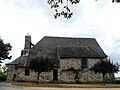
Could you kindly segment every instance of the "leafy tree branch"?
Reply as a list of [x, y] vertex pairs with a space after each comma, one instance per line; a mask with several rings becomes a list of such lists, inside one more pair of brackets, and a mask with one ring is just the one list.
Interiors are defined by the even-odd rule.
[[[52, 10], [53, 8], [55, 12], [54, 18], [55, 16], [55, 19], [62, 16], [67, 19], [70, 19], [72, 17], [73, 13], [73, 10], [72, 12], [69, 6], [70, 5], [68, 4], [73, 5], [80, 3], [80, 0], [47, 0], [47, 2], [50, 6]], [[120, 3], [120, 0], [112, 0], [113, 3], [117, 2], [115, 3]], [[94, 0], [97, 1], [99, 0]]]
[[114, 64], [109, 61], [111, 60], [105, 61], [101, 59], [101, 61], [95, 64], [94, 65], [92, 68], [89, 69], [95, 72], [95, 74], [100, 73], [102, 73], [103, 77], [103, 83], [105, 86], [105, 76], [108, 72], [108, 74], [113, 73], [114, 75], [114, 73], [119, 71], [119, 64]]
[[77, 69], [76, 69], [72, 67], [70, 68], [61, 70], [63, 71], [61, 72], [68, 71], [72, 71], [75, 75], [74, 79], [76, 80], [76, 83], [79, 83], [79, 79], [81, 78], [81, 74], [84, 72], [90, 71], [89, 70], [79, 69], [81, 68]]
[[33, 70], [33, 71], [37, 72], [37, 85], [39, 82], [39, 77], [40, 73], [52, 70], [54, 67], [54, 62], [47, 57], [46, 57], [40, 56], [42, 57], [39, 57], [31, 59], [30, 63], [29, 64], [29, 69]]

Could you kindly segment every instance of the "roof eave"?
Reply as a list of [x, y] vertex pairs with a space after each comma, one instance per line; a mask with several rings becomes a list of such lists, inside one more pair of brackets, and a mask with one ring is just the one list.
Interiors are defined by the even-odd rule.
[[66, 58], [90, 58], [99, 59], [103, 59], [108, 57], [106, 56], [104, 57], [60, 57], [61, 59]]

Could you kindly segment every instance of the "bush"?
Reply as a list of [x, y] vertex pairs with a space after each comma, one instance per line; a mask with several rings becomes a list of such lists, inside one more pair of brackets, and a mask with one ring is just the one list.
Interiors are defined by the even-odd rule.
[[116, 84], [120, 84], [120, 80], [116, 80]]
[[6, 81], [6, 75], [1, 73], [0, 76], [0, 81]]

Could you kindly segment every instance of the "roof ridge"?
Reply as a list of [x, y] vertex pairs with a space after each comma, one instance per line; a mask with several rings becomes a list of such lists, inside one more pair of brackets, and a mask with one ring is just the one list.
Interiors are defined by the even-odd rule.
[[60, 38], [73, 39], [94, 39], [96, 38], [88, 37], [67, 37], [55, 36], [45, 36], [42, 38]]

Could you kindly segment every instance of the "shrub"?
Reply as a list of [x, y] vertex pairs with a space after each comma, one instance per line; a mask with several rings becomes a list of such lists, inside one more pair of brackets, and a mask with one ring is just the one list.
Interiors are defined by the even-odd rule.
[[116, 84], [120, 84], [120, 80], [116, 80]]
[[1, 73], [0, 76], [0, 81], [5, 81], [6, 79], [6, 75]]

